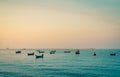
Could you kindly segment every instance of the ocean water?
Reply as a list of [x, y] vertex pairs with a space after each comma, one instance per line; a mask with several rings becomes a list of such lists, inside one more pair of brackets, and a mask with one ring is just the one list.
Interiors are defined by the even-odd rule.
[[[65, 49], [56, 49], [56, 53], [54, 54], [49, 54], [49, 52], [53, 49], [40, 49], [45, 51], [43, 60], [42, 58], [36, 59], [35, 56], [28, 56], [27, 53], [31, 52], [35, 52], [35, 54], [40, 54], [35, 50], [28, 49], [24, 50], [20, 50], [23, 52], [20, 54], [16, 54], [15, 51], [17, 50], [13, 49], [0, 49], [0, 77], [120, 77], [120, 49], [96, 49], [93, 51], [86, 49], [81, 49], [80, 54], [78, 55], [75, 54], [75, 49], [70, 49], [71, 53], [64, 53]], [[116, 53], [116, 56], [110, 56], [111, 51]], [[97, 56], [93, 56], [93, 52], [96, 52]]]

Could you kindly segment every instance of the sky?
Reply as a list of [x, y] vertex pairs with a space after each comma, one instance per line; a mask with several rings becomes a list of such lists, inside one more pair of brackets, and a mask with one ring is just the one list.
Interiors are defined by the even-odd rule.
[[0, 0], [0, 48], [120, 48], [120, 0]]

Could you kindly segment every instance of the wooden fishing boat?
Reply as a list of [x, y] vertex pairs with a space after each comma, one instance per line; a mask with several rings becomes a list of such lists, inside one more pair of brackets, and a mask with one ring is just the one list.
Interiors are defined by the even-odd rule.
[[110, 53], [110, 56], [115, 56], [117, 54], [115, 53]]
[[30, 56], [34, 55], [34, 51], [33, 53], [28, 53], [27, 52], [28, 56]]
[[78, 48], [75, 52], [75, 54], [80, 54], [80, 50]]
[[93, 56], [96, 56], [96, 53], [94, 51]]
[[45, 53], [45, 51], [37, 50], [39, 53]]
[[35, 55], [37, 59], [38, 58], [43, 58], [44, 56], [44, 54], [40, 54], [42, 55]]
[[64, 51], [64, 53], [71, 53], [71, 51], [67, 50], [69, 51]]
[[16, 51], [16, 55], [17, 54], [21, 53], [21, 51]]
[[50, 54], [55, 54], [56, 50], [52, 50], [51, 52], [50, 50]]

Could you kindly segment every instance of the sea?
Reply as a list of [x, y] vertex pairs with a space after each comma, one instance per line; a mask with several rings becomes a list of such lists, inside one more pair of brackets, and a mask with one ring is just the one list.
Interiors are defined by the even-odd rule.
[[[43, 58], [36, 58], [36, 56], [34, 55], [39, 55], [42, 53], [38, 53], [37, 49], [4, 49], [0, 49], [0, 77], [120, 77], [120, 49], [93, 49], [95, 50], [87, 49], [78, 49], [80, 50], [80, 54], [75, 54], [76, 49], [38, 49], [40, 50], [45, 51]], [[33, 52], [36, 54], [28, 57], [27, 53], [31, 53]], [[51, 52], [52, 50], [56, 50], [56, 53], [54, 54], [50, 54], [50, 50]], [[71, 53], [65, 53], [63, 52], [67, 50], [71, 51]], [[110, 56], [110, 53], [114, 53], [117, 55], [113, 56]], [[16, 55], [16, 51], [19, 50], [22, 52], [17, 54]], [[94, 51], [96, 54], [96, 56], [93, 56]]]

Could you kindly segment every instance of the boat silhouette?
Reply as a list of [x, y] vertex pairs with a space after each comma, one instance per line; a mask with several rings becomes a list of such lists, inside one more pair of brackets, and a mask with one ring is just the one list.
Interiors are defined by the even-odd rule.
[[110, 56], [115, 56], [117, 54], [115, 53], [110, 53]]
[[50, 54], [55, 54], [56, 50], [52, 50], [51, 52], [50, 50]]
[[96, 53], [94, 51], [93, 56], [96, 56]]
[[28, 56], [30, 56], [34, 55], [34, 51], [33, 53], [28, 53], [27, 52]]
[[35, 55], [36, 58], [43, 58], [44, 56], [44, 54], [40, 54], [42, 55]]
[[68, 51], [64, 51], [64, 53], [71, 53], [71, 51], [67, 50]]
[[45, 51], [37, 50], [39, 53], [45, 53]]
[[20, 54], [22, 52], [20, 51], [16, 51], [16, 54]]
[[80, 54], [80, 50], [78, 48], [75, 52], [75, 54]]

